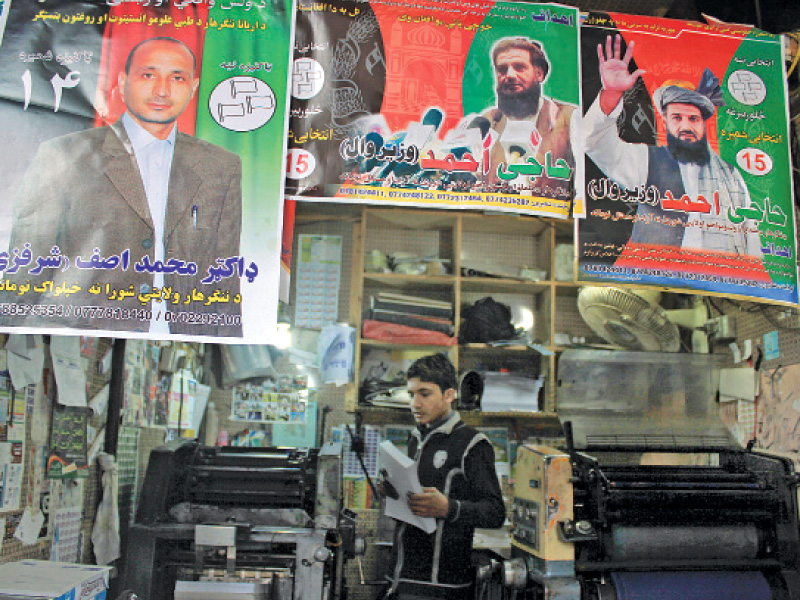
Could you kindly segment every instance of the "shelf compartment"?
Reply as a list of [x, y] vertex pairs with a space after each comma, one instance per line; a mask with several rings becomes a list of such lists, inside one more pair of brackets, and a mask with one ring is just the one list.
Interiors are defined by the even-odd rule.
[[522, 215], [517, 216], [505, 214], [501, 215], [480, 213], [463, 213], [462, 218], [462, 227], [465, 232], [481, 232], [494, 234], [501, 232], [505, 234], [539, 236], [550, 227], [549, 219]]
[[576, 297], [580, 289], [585, 284], [580, 284], [575, 282], [557, 281], [555, 284], [556, 295], [559, 297]]
[[[455, 241], [458, 219], [455, 214], [418, 210], [387, 210], [365, 209], [363, 221], [363, 252], [379, 251], [389, 257], [399, 253], [409, 253], [423, 259], [440, 259], [452, 274], [455, 264]], [[415, 277], [426, 277], [424, 274]]]
[[434, 352], [437, 350], [449, 350], [455, 348], [455, 345], [439, 345], [417, 344], [409, 344], [385, 342], [366, 338], [361, 338], [360, 342], [362, 346], [366, 347], [381, 348], [389, 350], [423, 350], [428, 349]]
[[403, 208], [381, 208], [369, 209], [364, 210], [368, 229], [377, 228], [384, 228], [422, 231], [438, 230], [450, 230], [455, 229], [458, 213], [427, 210], [411, 210]]
[[461, 353], [466, 354], [472, 352], [481, 353], [481, 354], [490, 352], [501, 353], [518, 353], [537, 352], [536, 350], [531, 348], [524, 344], [497, 346], [491, 344], [479, 343], [470, 343], [461, 345], [459, 347]]
[[381, 286], [390, 286], [396, 288], [416, 288], [437, 287], [452, 287], [456, 281], [456, 277], [449, 275], [434, 276], [432, 275], [409, 275], [393, 273], [364, 273], [364, 284], [366, 288], [368, 285]]
[[522, 280], [503, 278], [479, 277], [465, 277], [463, 276], [459, 278], [462, 292], [516, 293], [537, 293], [545, 290], [550, 287], [550, 281], [538, 281]]
[[459, 249], [460, 267], [485, 272], [491, 275], [488, 279], [502, 279], [506, 278], [510, 281], [518, 281], [522, 268], [543, 269], [545, 278], [551, 275], [550, 254], [551, 228], [549, 224], [538, 219], [517, 220], [483, 216], [484, 222], [466, 218], [462, 221], [460, 245]]

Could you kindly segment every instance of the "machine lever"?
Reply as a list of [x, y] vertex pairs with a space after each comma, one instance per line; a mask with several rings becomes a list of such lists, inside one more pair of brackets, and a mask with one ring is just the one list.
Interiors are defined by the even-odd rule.
[[362, 565], [361, 556], [356, 556], [356, 558], [360, 579], [360, 584], [364, 586], [366, 582], [365, 579]]
[[560, 535], [563, 541], [572, 543], [577, 542], [592, 541], [598, 539], [598, 533], [590, 522], [585, 520], [575, 521], [568, 520], [558, 523]]

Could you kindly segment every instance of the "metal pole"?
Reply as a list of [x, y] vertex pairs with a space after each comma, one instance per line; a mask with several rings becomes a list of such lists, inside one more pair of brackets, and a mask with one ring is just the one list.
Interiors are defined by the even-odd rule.
[[115, 339], [112, 346], [112, 353], [111, 376], [109, 384], [109, 392], [108, 411], [105, 432], [104, 447], [106, 453], [116, 456], [121, 414], [124, 398], [124, 374], [126, 339]]

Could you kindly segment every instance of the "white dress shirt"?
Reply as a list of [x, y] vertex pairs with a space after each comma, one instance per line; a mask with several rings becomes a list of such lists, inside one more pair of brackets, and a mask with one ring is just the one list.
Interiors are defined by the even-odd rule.
[[[145, 191], [153, 224], [154, 236], [153, 244], [154, 260], [164, 262], [165, 258], [164, 232], [166, 216], [169, 182], [177, 129], [173, 127], [167, 139], [163, 140], [158, 139], [143, 128], [126, 112], [122, 118], [123, 125], [133, 147], [136, 160]], [[152, 317], [150, 325], [150, 333], [169, 333], [169, 326], [164, 316], [166, 305], [164, 299], [152, 302]], [[156, 272], [154, 276], [153, 288], [163, 289], [164, 284], [164, 272]], [[160, 311], [160, 319], [155, 318]]]

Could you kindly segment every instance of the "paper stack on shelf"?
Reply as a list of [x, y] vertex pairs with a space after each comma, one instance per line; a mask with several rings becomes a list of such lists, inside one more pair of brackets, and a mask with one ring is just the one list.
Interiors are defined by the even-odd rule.
[[370, 319], [378, 321], [391, 323], [453, 335], [454, 328], [452, 319], [453, 311], [453, 304], [449, 302], [434, 300], [428, 298], [385, 292], [381, 292], [370, 297]]
[[539, 393], [544, 383], [544, 378], [533, 379], [519, 375], [503, 372], [485, 372], [483, 376], [484, 389], [481, 398], [481, 410], [485, 412], [493, 412], [514, 411], [539, 412]]
[[364, 402], [370, 405], [391, 408], [398, 408], [408, 410], [411, 404], [412, 397], [404, 382], [401, 386], [387, 387], [379, 388], [364, 395]]

